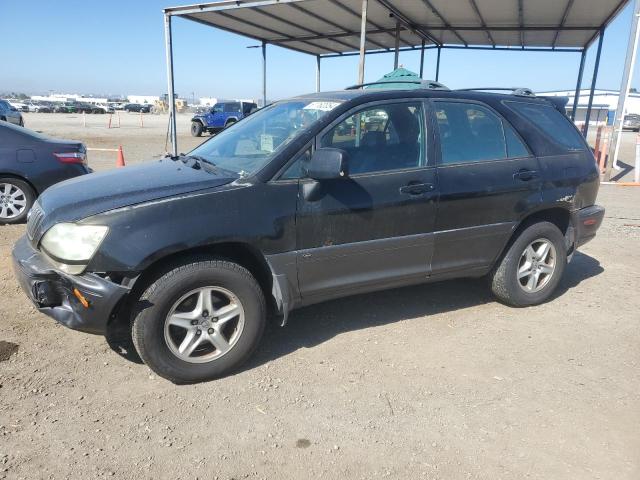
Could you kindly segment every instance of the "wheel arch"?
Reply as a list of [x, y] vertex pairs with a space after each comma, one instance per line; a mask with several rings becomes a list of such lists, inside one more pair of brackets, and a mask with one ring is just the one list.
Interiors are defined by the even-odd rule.
[[23, 181], [29, 185], [32, 189], [37, 197], [40, 193], [38, 189], [29, 179], [23, 176], [16, 173], [10, 172], [8, 172], [0, 170], [0, 178], [12, 178]]
[[174, 252], [155, 259], [142, 272], [132, 283], [130, 292], [128, 296], [127, 306], [134, 302], [153, 281], [173, 269], [188, 262], [214, 258], [223, 259], [236, 263], [245, 268], [252, 274], [260, 286], [267, 301], [269, 314], [276, 316], [284, 316], [286, 321], [288, 292], [283, 292], [281, 285], [264, 255], [256, 248], [249, 244], [240, 242], [223, 242]]
[[522, 231], [532, 224], [544, 221], [551, 223], [557, 226], [567, 241], [567, 249], [569, 254], [573, 247], [572, 230], [571, 212], [567, 208], [559, 207], [551, 207], [532, 212], [522, 218], [515, 226], [510, 236], [505, 243], [494, 261], [494, 265], [498, 264]]

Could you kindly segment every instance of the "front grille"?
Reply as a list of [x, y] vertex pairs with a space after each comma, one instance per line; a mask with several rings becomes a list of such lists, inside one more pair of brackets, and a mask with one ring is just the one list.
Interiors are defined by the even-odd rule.
[[29, 214], [26, 229], [28, 238], [32, 241], [37, 238], [38, 238], [44, 217], [44, 212], [40, 206], [38, 202], [35, 202]]

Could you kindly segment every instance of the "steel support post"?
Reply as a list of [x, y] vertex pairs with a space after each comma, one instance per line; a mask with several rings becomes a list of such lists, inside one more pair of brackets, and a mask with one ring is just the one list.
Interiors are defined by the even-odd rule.
[[597, 79], [598, 74], [603, 41], [604, 35], [604, 28], [600, 30], [597, 52], [592, 79], [592, 80], [588, 104], [583, 132], [584, 137], [586, 138], [588, 133], [590, 119], [594, 96]]
[[580, 97], [581, 89], [582, 82], [584, 69], [587, 50], [586, 49], [582, 51], [580, 65], [577, 80], [573, 106], [572, 107], [571, 119], [575, 122], [576, 115]]
[[[605, 173], [605, 180], [609, 181], [611, 177], [612, 168], [617, 168], [617, 163], [622, 136], [622, 132], [625, 110], [632, 79], [640, 33], [639, 23], [640, 9], [640, 0], [635, 0], [626, 56], [618, 102], [614, 119], [613, 138], [610, 147], [609, 163], [607, 162]], [[636, 170], [636, 179], [638, 174]]]
[[164, 15], [165, 31], [165, 43], [167, 68], [168, 90], [168, 96], [167, 101], [169, 109], [170, 119], [169, 125], [171, 142], [171, 155], [175, 157], [178, 155], [176, 120], [174, 77], [172, 41], [172, 35], [171, 16], [167, 14]]

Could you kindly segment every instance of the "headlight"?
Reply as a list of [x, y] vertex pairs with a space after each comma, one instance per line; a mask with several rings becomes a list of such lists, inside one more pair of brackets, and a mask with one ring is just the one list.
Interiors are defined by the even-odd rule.
[[47, 231], [42, 239], [41, 244], [42, 248], [51, 256], [56, 260], [73, 264], [80, 264], [91, 259], [108, 231], [108, 227], [104, 226], [83, 225], [79, 225], [72, 223], [60, 223], [55, 225]]

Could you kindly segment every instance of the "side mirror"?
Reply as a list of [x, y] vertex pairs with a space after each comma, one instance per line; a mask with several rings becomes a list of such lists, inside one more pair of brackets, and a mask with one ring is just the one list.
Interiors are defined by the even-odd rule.
[[315, 180], [324, 180], [348, 177], [348, 155], [346, 151], [335, 148], [320, 148], [316, 150], [311, 158], [307, 173], [308, 177]]

